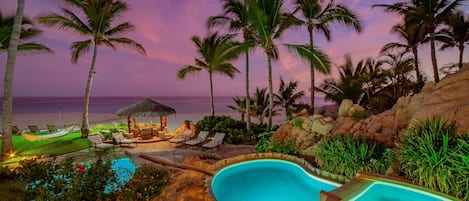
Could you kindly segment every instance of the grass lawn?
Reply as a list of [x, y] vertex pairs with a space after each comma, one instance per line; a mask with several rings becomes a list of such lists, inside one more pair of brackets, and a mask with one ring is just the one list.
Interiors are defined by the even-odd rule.
[[[55, 156], [86, 149], [89, 147], [89, 141], [85, 138], [81, 138], [81, 132], [75, 132], [56, 139], [35, 141], [29, 141], [25, 139], [20, 135], [13, 135], [13, 143], [14, 149], [16, 153], [16, 157], [3, 161], [0, 164], [13, 163], [19, 161], [25, 157], [29, 157], [42, 155]], [[2, 140], [0, 138], [0, 149], [2, 145], [1, 142]]]

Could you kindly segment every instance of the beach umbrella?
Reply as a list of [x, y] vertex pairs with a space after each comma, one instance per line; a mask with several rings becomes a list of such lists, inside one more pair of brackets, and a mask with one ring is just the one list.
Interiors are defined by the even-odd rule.
[[[176, 113], [175, 109], [157, 102], [149, 97], [148, 97], [143, 100], [121, 109], [117, 111], [117, 116], [127, 116], [128, 120], [128, 128], [130, 133], [130, 119], [131, 115], [135, 116], [146, 117], [155, 117], [159, 116], [160, 118], [160, 128], [163, 129], [163, 122], [165, 127], [166, 125], [166, 116], [169, 115], [176, 114]], [[134, 118], [134, 125], [136, 125], [136, 121]]]

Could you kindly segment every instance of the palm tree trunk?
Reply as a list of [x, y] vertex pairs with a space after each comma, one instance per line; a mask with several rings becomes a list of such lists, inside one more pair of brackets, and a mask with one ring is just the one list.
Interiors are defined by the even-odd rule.
[[272, 125], [273, 107], [273, 92], [272, 75], [272, 70], [271, 61], [272, 57], [270, 53], [267, 54], [268, 60], [268, 73], [269, 91], [269, 103], [268, 124], [268, 128], [271, 129]]
[[8, 158], [9, 154], [14, 153], [14, 150], [12, 140], [12, 85], [14, 69], [15, 66], [17, 49], [21, 32], [21, 28], [23, 17], [25, 2], [25, 0], [18, 0], [16, 15], [14, 21], [12, 32], [9, 44], [8, 51], [4, 82], [3, 108], [2, 119], [2, 159]]
[[250, 115], [250, 105], [249, 88], [249, 54], [247, 50], [245, 54], [246, 68], [246, 88], [245, 109], [247, 115], [247, 119], [246, 124], [247, 133], [250, 133], [250, 124], [251, 120]]
[[215, 116], [214, 106], [213, 97], [213, 88], [212, 73], [213, 72], [209, 71], [209, 75], [210, 87], [210, 94], [211, 110], [211, 116]]
[[422, 83], [422, 78], [420, 74], [419, 64], [417, 63], [419, 63], [418, 56], [418, 51], [417, 47], [413, 47], [411, 48], [414, 56], [414, 66], [416, 74], [417, 83], [420, 84]]
[[436, 33], [432, 32], [430, 34], [431, 55], [432, 65], [433, 66], [434, 76], [434, 81], [438, 83], [440, 79], [439, 78], [438, 68], [437, 63], [436, 57], [435, 42], [435, 34]]
[[92, 61], [88, 77], [86, 89], [85, 88], [84, 104], [81, 130], [82, 134], [81, 137], [83, 138], [87, 138], [89, 133], [89, 128], [88, 113], [89, 103], [90, 93], [93, 77], [95, 73], [95, 66], [97, 54], [97, 49], [98, 47], [95, 40], [94, 45], [94, 47]]
[[459, 47], [458, 45], [459, 51], [459, 65], [458, 63], [459, 71], [463, 66], [463, 60], [464, 46], [464, 42], [460, 42]]
[[[312, 62], [310, 62], [310, 96], [311, 111], [313, 115], [314, 113], [314, 106], [315, 102], [314, 95], [314, 87], [315, 77], [314, 66]], [[310, 28], [308, 28], [309, 33], [310, 45], [311, 52], [313, 52], [313, 31], [312, 27]]]

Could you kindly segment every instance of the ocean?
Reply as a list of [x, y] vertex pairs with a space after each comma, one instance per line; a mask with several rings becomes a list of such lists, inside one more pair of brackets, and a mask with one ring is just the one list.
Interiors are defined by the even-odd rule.
[[[28, 124], [44, 124], [57, 123], [55, 124], [69, 123], [80, 124], [81, 115], [83, 107], [83, 97], [13, 97], [13, 124], [24, 126]], [[175, 116], [171, 115], [168, 119], [169, 127], [175, 127], [183, 123], [184, 120], [190, 120], [195, 122], [210, 114], [210, 101], [209, 97], [152, 97], [155, 101], [173, 108], [177, 111]], [[144, 97], [90, 97], [89, 112], [90, 123], [94, 123], [114, 121], [124, 121], [124, 118], [117, 118], [115, 115], [118, 110], [144, 99]], [[226, 106], [235, 105], [232, 97], [214, 97], [214, 105], [216, 115], [225, 115], [230, 116], [236, 119], [240, 119], [240, 114], [231, 110]], [[159, 122], [159, 118], [143, 117], [138, 120], [152, 123]], [[325, 101], [323, 97], [316, 97], [316, 106], [320, 106], [331, 103]], [[276, 116], [272, 119], [274, 123], [281, 123], [284, 118], [284, 113], [280, 112], [281, 115]], [[309, 103], [309, 97], [305, 97], [298, 102]], [[67, 118], [67, 114], [72, 114], [75, 116]], [[256, 118], [250, 118], [255, 121]]]

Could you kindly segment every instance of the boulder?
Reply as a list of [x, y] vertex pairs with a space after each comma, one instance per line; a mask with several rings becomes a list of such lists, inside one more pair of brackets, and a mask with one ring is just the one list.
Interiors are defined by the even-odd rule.
[[338, 116], [340, 117], [344, 117], [348, 116], [349, 112], [349, 110], [353, 105], [353, 104], [352, 100], [348, 99], [344, 99], [341, 103], [338, 111]]
[[208, 189], [206, 187], [206, 181], [209, 177], [207, 175], [193, 171], [185, 170], [183, 171], [174, 171], [171, 175], [171, 183], [163, 189], [161, 194], [153, 199], [151, 201], [165, 201], [169, 200], [176, 201], [189, 201], [187, 200], [196, 201], [215, 201], [215, 199], [208, 193]]

